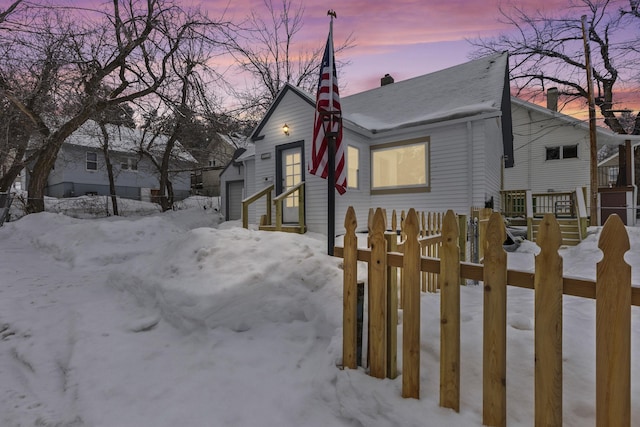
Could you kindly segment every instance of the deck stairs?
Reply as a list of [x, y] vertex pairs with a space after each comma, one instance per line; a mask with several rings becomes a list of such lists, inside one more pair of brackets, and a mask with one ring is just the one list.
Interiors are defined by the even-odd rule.
[[[303, 234], [307, 231], [305, 219], [305, 183], [304, 181], [288, 189], [278, 196], [273, 197], [274, 185], [268, 186], [242, 201], [242, 219], [244, 228], [248, 228], [249, 205], [263, 198], [266, 202], [265, 209], [266, 214], [260, 216], [259, 229], [265, 231], [276, 231]], [[283, 221], [283, 207], [286, 198], [291, 196], [296, 198], [298, 210], [298, 222], [290, 223]], [[273, 218], [272, 212], [272, 208], [275, 208], [275, 218]]]
[[279, 228], [275, 225], [259, 225], [259, 230], [266, 231], [278, 231], [292, 233], [304, 234], [306, 231], [306, 227], [296, 224], [288, 224], [284, 223]]
[[[575, 246], [581, 242], [580, 227], [578, 218], [556, 218], [559, 224], [562, 237], [562, 245], [567, 246]], [[543, 219], [537, 217], [532, 219], [531, 228], [531, 240], [536, 243], [537, 240], [539, 226]]]
[[588, 217], [585, 201], [586, 188], [579, 187], [572, 191], [539, 193], [534, 193], [529, 190], [510, 190], [501, 192], [501, 202], [502, 212], [512, 225], [527, 225], [527, 238], [534, 243], [537, 239], [539, 229], [544, 216], [550, 214], [554, 216], [559, 224], [562, 237], [562, 246], [574, 246], [580, 243], [586, 236]]

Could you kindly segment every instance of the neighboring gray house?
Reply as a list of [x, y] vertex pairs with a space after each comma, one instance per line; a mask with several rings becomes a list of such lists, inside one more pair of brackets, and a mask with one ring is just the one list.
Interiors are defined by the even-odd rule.
[[[85, 123], [68, 138], [61, 148], [49, 177], [45, 195], [59, 198], [86, 195], [109, 195], [109, 185], [104, 154], [102, 149], [103, 139], [102, 133], [96, 122], [90, 120]], [[159, 180], [159, 173], [149, 156], [153, 156], [159, 160], [167, 141], [167, 136], [152, 136], [139, 129], [131, 129], [123, 126], [107, 125], [107, 130], [109, 137], [109, 155], [113, 168], [117, 195], [124, 198], [148, 201], [152, 201], [152, 196], [158, 196]], [[170, 165], [170, 180], [173, 186], [175, 200], [181, 200], [190, 195], [190, 172], [195, 166], [196, 160], [177, 142]]]
[[[437, 72], [395, 83], [389, 78], [381, 79], [384, 86], [342, 98], [342, 104], [348, 187], [345, 195], [336, 195], [336, 229], [339, 234], [348, 206], [353, 206], [360, 221], [359, 228], [365, 227], [369, 208], [436, 210], [452, 209], [461, 214], [468, 214], [470, 207], [491, 205], [499, 209], [502, 168], [512, 166], [512, 148], [511, 111], [508, 81], [508, 57], [506, 53], [487, 57]], [[315, 98], [290, 85], [286, 85], [251, 136], [256, 150], [246, 152], [222, 173], [222, 208], [229, 219], [231, 212], [238, 212], [236, 198], [241, 184], [244, 199], [273, 184], [275, 196], [299, 182], [305, 182], [304, 212], [306, 229], [314, 232], [327, 233], [327, 181], [308, 173], [310, 163], [314, 120]], [[299, 210], [294, 199], [284, 207], [283, 218], [285, 223], [297, 223]], [[248, 217], [249, 223], [256, 224], [265, 212], [265, 202], [250, 205]]]

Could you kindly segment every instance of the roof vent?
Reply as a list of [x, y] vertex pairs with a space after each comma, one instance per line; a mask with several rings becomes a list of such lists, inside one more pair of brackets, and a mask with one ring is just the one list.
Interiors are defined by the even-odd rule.
[[382, 78], [381, 79], [381, 86], [385, 86], [394, 83], [394, 81], [393, 77], [389, 74], [384, 74], [386, 75]]

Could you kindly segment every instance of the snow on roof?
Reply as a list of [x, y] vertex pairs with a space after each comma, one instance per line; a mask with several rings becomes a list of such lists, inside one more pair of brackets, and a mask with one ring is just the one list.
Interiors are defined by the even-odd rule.
[[346, 97], [341, 100], [343, 117], [357, 125], [375, 132], [393, 129], [416, 124], [434, 122], [492, 112], [500, 112], [508, 57], [506, 53], [489, 56], [436, 72], [398, 82]]
[[[155, 137], [150, 133], [145, 134], [144, 130], [138, 129], [133, 129], [122, 126], [107, 124], [106, 128], [109, 138], [109, 143], [111, 151], [126, 153], [138, 153], [141, 146], [154, 154], [159, 155], [163, 152], [169, 137], [163, 135], [159, 135]], [[98, 149], [102, 149], [103, 136], [99, 126], [96, 121], [88, 120], [65, 140], [65, 144], [80, 146]], [[196, 159], [176, 140], [172, 153], [176, 157], [183, 161], [197, 163]]]
[[[588, 120], [583, 120], [564, 114], [564, 113], [552, 110], [540, 105], [532, 103], [516, 97], [511, 97], [512, 104], [527, 109], [552, 117], [564, 122], [568, 125], [580, 128], [589, 133], [589, 125]], [[610, 144], [619, 144], [626, 140], [630, 140], [633, 142], [640, 142], [640, 136], [636, 135], [618, 134], [607, 128], [600, 126], [596, 126], [597, 138], [597, 145], [599, 146]]]
[[246, 147], [249, 142], [249, 138], [245, 135], [240, 134], [235, 132], [230, 134], [219, 132], [217, 133], [222, 140], [223, 140], [228, 144], [233, 147], [238, 148]]
[[235, 159], [237, 161], [243, 161], [254, 157], [255, 155], [255, 144], [253, 143], [249, 143], [244, 147], [247, 150]]

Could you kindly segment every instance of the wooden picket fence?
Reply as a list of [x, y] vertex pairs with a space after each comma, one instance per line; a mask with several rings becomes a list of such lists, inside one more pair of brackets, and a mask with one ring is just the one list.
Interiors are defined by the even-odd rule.
[[357, 223], [354, 210], [349, 208], [345, 220], [344, 247], [335, 247], [335, 255], [344, 259], [343, 367], [356, 369], [356, 323], [357, 261], [368, 262], [369, 312], [369, 374], [378, 378], [395, 377], [397, 373], [395, 335], [397, 320], [397, 289], [388, 289], [388, 269], [401, 268], [403, 272], [400, 286], [403, 311], [402, 350], [402, 397], [420, 397], [420, 276], [422, 272], [438, 273], [441, 303], [440, 384], [440, 406], [460, 411], [460, 278], [482, 281], [484, 288], [483, 354], [483, 426], [505, 426], [507, 410], [506, 377], [507, 285], [531, 289], [535, 291], [535, 426], [562, 426], [562, 300], [564, 295], [596, 299], [596, 426], [631, 427], [631, 305], [640, 306], [640, 288], [631, 286], [631, 268], [624, 260], [624, 253], [630, 249], [628, 236], [621, 220], [615, 215], [610, 216], [601, 233], [599, 244], [604, 256], [597, 266], [596, 281], [563, 277], [562, 260], [558, 253], [561, 242], [559, 225], [552, 214], [545, 215], [537, 242], [541, 249], [535, 260], [535, 273], [508, 270], [506, 253], [502, 246], [505, 239], [505, 227], [500, 213], [493, 213], [488, 222], [484, 247], [484, 265], [460, 262], [458, 221], [451, 210], [445, 214], [442, 226], [439, 259], [421, 256], [419, 217], [412, 208], [404, 220], [403, 253], [388, 250], [385, 235], [385, 216], [381, 209], [376, 210], [370, 222], [369, 248], [359, 250], [355, 233]]
[[[419, 241], [421, 249], [421, 256], [438, 258], [441, 244], [441, 238], [442, 222], [444, 218], [444, 212], [433, 212], [423, 211], [417, 213], [419, 220]], [[391, 219], [390, 223], [388, 222], [387, 211], [382, 209], [386, 233], [385, 234], [388, 246], [390, 252], [403, 252], [403, 243], [406, 239], [406, 234], [404, 228], [406, 215], [404, 209], [398, 214], [396, 210], [392, 210]], [[434, 293], [438, 291], [439, 287], [438, 282], [438, 273], [422, 271], [420, 278], [421, 291]], [[466, 236], [467, 218], [464, 214], [457, 217], [459, 226], [461, 229], [459, 244], [461, 257], [465, 259], [467, 241]], [[368, 217], [368, 229], [370, 232], [375, 211], [371, 207]], [[402, 275], [402, 269], [398, 274]]]

